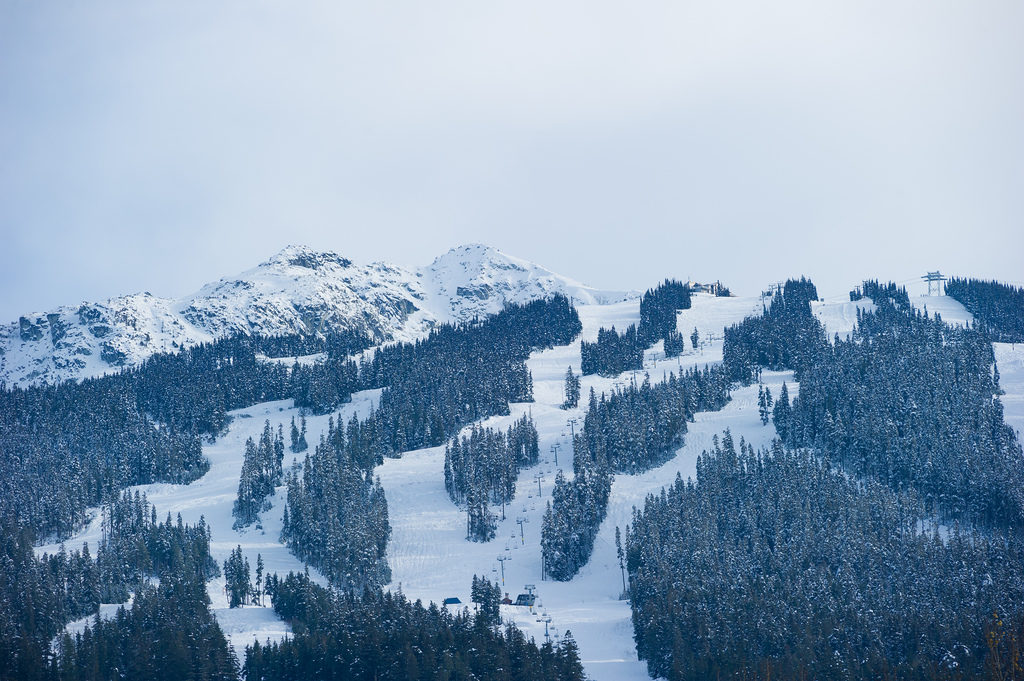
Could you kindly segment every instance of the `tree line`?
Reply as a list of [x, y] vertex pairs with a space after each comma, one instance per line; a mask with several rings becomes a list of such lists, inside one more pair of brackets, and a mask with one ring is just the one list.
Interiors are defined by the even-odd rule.
[[583, 375], [598, 374], [605, 376], [615, 376], [627, 371], [642, 369], [645, 345], [639, 336], [636, 325], [630, 325], [624, 332], [618, 333], [614, 326], [610, 329], [600, 328], [596, 342], [581, 341], [581, 371]]
[[[678, 311], [691, 308], [691, 293], [688, 285], [676, 280], [666, 279], [663, 283], [645, 292], [640, 301], [640, 325], [631, 325], [623, 332], [619, 333], [614, 329], [599, 329], [597, 340], [593, 343], [585, 341], [581, 344], [581, 370], [584, 375], [597, 374], [604, 376], [615, 376], [627, 371], [643, 369], [644, 351], [663, 339], [666, 357], [678, 356], [685, 350], [684, 336], [676, 330]], [[728, 290], [723, 288], [721, 295], [729, 296]]]
[[265, 573], [265, 567], [261, 554], [257, 554], [257, 562], [255, 570], [255, 582], [248, 560], [244, 555], [239, 544], [231, 553], [224, 563], [223, 573], [225, 578], [225, 587], [228, 598], [229, 608], [235, 608], [247, 605], [263, 606], [266, 593], [266, 581], [269, 576]]
[[903, 311], [909, 311], [911, 307], [909, 296], [905, 287], [901, 287], [891, 281], [883, 285], [877, 280], [867, 280], [850, 292], [850, 298], [851, 302], [867, 297], [877, 304], [881, 304], [886, 301]]
[[976, 324], [982, 325], [993, 341], [1012, 343], [1024, 342], [1024, 287], [1018, 287], [993, 281], [953, 277], [946, 282], [945, 293], [959, 301], [973, 316]]
[[144, 679], [148, 681], [176, 681], [180, 679], [202, 679], [212, 681], [238, 681], [238, 664], [224, 634], [210, 610], [205, 582], [200, 576], [175, 574], [162, 577], [158, 585], [146, 585], [137, 590], [132, 608], [121, 608], [113, 619], [104, 620], [97, 617], [83, 633], [73, 636], [65, 633], [58, 639], [57, 652], [45, 671], [35, 678], [53, 681], [119, 681], [123, 679]]
[[210, 530], [203, 518], [195, 525], [183, 524], [180, 514], [174, 522], [169, 512], [163, 522], [158, 521], [157, 508], [149, 503], [144, 493], [127, 491], [104, 506], [102, 512], [102, 537], [97, 550], [96, 567], [99, 580], [99, 601], [106, 603], [121, 603], [128, 600], [130, 592], [137, 590], [149, 579], [172, 575], [193, 575], [205, 579], [219, 575], [218, 566], [210, 555]]
[[798, 379], [804, 367], [814, 364], [824, 352], [827, 344], [823, 327], [811, 311], [810, 302], [817, 299], [816, 286], [809, 280], [802, 277], [798, 280], [788, 279], [782, 290], [776, 293], [768, 306], [764, 307], [762, 315], [748, 317], [742, 322], [726, 329], [724, 336], [723, 362], [730, 380], [748, 385], [757, 379], [762, 368], [775, 371], [791, 369], [796, 371]]
[[469, 423], [491, 416], [509, 414], [509, 402], [532, 402], [532, 379], [524, 362], [534, 350], [568, 343], [580, 333], [581, 325], [577, 313], [565, 296], [558, 295], [548, 299], [506, 306], [503, 311], [484, 320], [435, 329], [425, 340], [382, 348], [360, 366], [360, 380], [365, 388], [386, 386], [372, 417], [382, 456], [393, 456], [409, 450], [440, 445]]

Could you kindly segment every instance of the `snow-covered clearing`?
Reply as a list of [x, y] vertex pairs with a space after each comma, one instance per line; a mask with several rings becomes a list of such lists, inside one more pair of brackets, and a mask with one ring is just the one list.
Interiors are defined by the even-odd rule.
[[[836, 333], [846, 341], [856, 326], [858, 310], [873, 311], [878, 308], [868, 297], [854, 302], [846, 300], [828, 299], [824, 302], [816, 301], [811, 302], [813, 312], [825, 328], [827, 336], [831, 341]], [[956, 300], [947, 296], [909, 295], [912, 307], [933, 316], [938, 313], [946, 323], [961, 326], [968, 322], [973, 323], [973, 316]]]
[[823, 302], [811, 301], [812, 311], [825, 328], [827, 338], [831, 341], [837, 333], [844, 340], [848, 340], [857, 324], [858, 310], [873, 311], [877, 308], [870, 299], [864, 298], [857, 301]]
[[[90, 627], [93, 623], [97, 615], [103, 620], [109, 620], [114, 618], [121, 607], [130, 609], [134, 600], [134, 593], [125, 604], [101, 604], [98, 613], [77, 619], [69, 623], [65, 627], [65, 631], [73, 637], [84, 632], [86, 628]], [[60, 637], [56, 637], [53, 642], [55, 646]]]
[[1000, 374], [1000, 385], [1005, 394], [1000, 397], [1004, 407], [1004, 418], [1007, 424], [1014, 429], [1019, 441], [1024, 433], [1024, 344], [993, 343], [997, 368]]
[[951, 297], [943, 295], [910, 295], [910, 301], [912, 306], [918, 310], [925, 311], [931, 316], [939, 314], [944, 322], [948, 324], [962, 326], [966, 323], [974, 323], [973, 317], [960, 302]]
[[256, 355], [256, 359], [266, 363], [283, 365], [289, 369], [296, 364], [303, 366], [310, 366], [323, 361], [327, 359], [327, 352], [322, 352], [308, 355], [279, 357], [271, 357], [263, 355]]

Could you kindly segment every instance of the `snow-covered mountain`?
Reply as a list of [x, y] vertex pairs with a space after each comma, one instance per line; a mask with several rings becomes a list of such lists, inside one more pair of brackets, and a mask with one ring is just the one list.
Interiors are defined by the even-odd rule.
[[418, 338], [439, 322], [461, 321], [496, 312], [508, 302], [524, 302], [560, 292], [582, 303], [610, 303], [636, 296], [634, 292], [599, 291], [487, 246], [473, 244], [453, 249], [415, 272], [383, 263], [360, 265], [334, 253], [316, 251], [304, 246], [289, 246], [253, 269], [206, 285], [196, 293], [181, 299], [159, 298], [145, 292], [28, 315], [0, 328], [0, 382], [24, 385], [90, 377], [136, 365], [154, 353], [167, 352], [236, 333], [273, 334], [362, 329], [380, 341]]
[[608, 304], [622, 301], [637, 296], [637, 292], [603, 291], [591, 288], [525, 260], [513, 257], [482, 244], [471, 244], [455, 248], [435, 259], [431, 265], [421, 269], [418, 275], [427, 291], [430, 309], [444, 319], [454, 321], [464, 320], [499, 312], [506, 302], [526, 302], [544, 297], [556, 292], [572, 297], [578, 304]]

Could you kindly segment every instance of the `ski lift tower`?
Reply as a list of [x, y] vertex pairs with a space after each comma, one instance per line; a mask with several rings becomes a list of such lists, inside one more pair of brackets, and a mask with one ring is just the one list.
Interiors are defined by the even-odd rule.
[[533, 584], [526, 584], [524, 587], [530, 597], [529, 613], [533, 614], [533, 606], [535, 602], [536, 598], [535, 599], [536, 586]]
[[537, 618], [537, 622], [543, 622], [545, 625], [545, 641], [550, 640], [549, 626], [552, 621], [552, 617], [545, 612], [543, 615]]
[[502, 584], [504, 587], [505, 581], [505, 562], [511, 559], [511, 557], [507, 555], [499, 555], [496, 559], [501, 565], [501, 572]]
[[942, 275], [940, 271], [936, 271], [930, 272], [920, 278], [923, 280], [928, 282], [928, 294], [929, 296], [933, 295], [933, 286], [936, 293], [936, 295], [944, 295], [944, 283], [947, 278]]

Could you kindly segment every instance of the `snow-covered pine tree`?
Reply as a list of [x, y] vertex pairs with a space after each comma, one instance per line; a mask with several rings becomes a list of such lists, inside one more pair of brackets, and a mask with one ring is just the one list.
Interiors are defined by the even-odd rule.
[[565, 388], [564, 386], [565, 398], [562, 407], [564, 409], [576, 408], [579, 402], [581, 389], [581, 382], [579, 377], [573, 373], [571, 366], [567, 370], [565, 378]]

